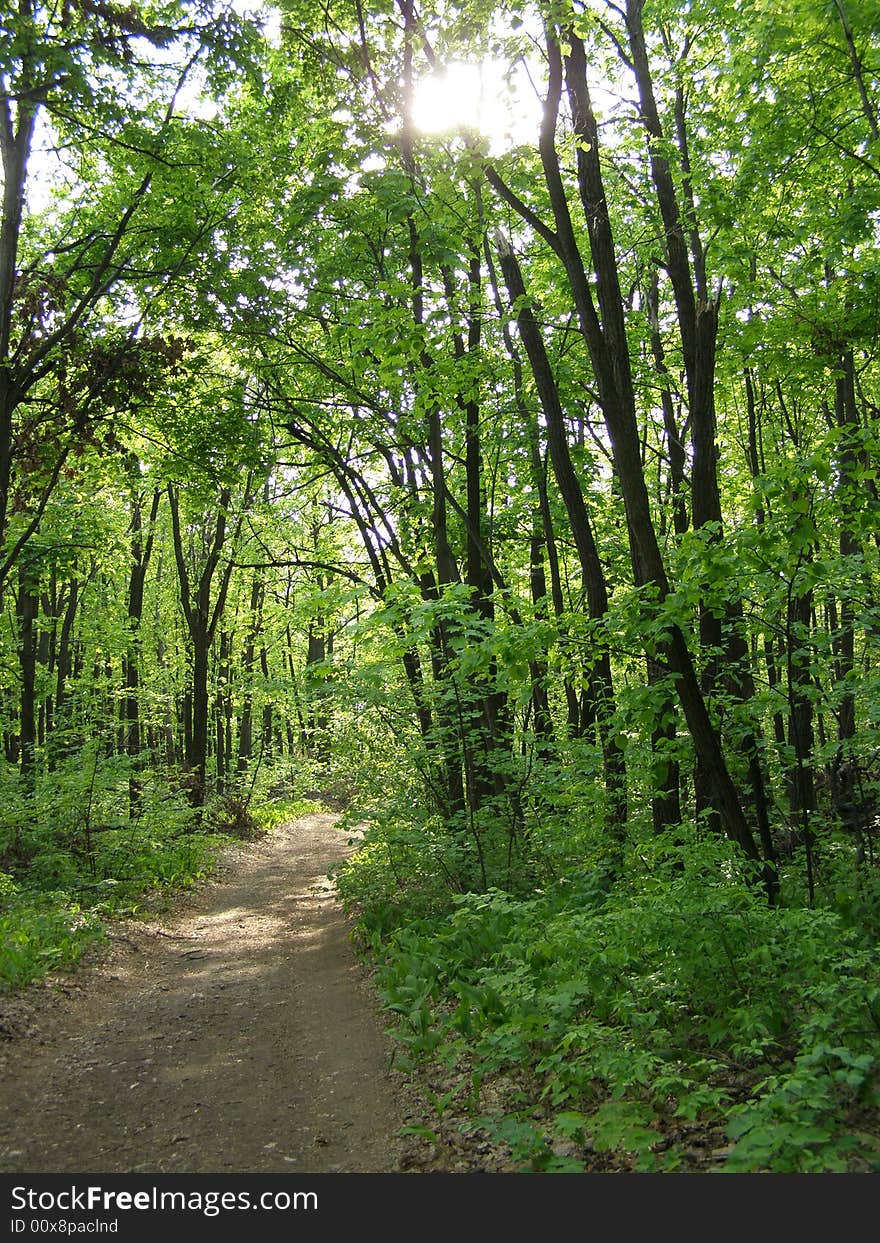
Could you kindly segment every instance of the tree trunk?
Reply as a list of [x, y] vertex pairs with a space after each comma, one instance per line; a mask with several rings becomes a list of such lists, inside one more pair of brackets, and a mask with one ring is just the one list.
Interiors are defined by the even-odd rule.
[[[793, 753], [789, 782], [791, 813], [801, 832], [806, 854], [807, 879], [810, 901], [814, 898], [813, 835], [811, 820], [815, 812], [815, 788], [813, 762], [812, 654], [810, 631], [813, 591], [798, 582], [800, 563], [790, 582], [788, 602], [787, 647], [787, 674], [789, 701], [789, 745]], [[802, 562], [811, 560], [808, 549]]]
[[[600, 161], [600, 138], [586, 80], [586, 57], [582, 41], [568, 28], [563, 35], [573, 54], [567, 58], [569, 86], [577, 144], [578, 182], [587, 222], [599, 304], [598, 315], [575, 237], [555, 146], [555, 132], [562, 87], [562, 55], [556, 34], [548, 30], [549, 86], [539, 144], [542, 164], [556, 224], [553, 247], [564, 263], [582, 332], [589, 351], [625, 507], [636, 585], [651, 586], [659, 604], [669, 595], [669, 585], [652, 518], [642, 464], [624, 314], [615, 250], [606, 204]], [[679, 627], [671, 624], [656, 644], [656, 655], [676, 677], [676, 687], [697, 756], [707, 775], [714, 803], [728, 834], [751, 859], [760, 858], [725, 761], [718, 733], [709, 716], [685, 637]]]
[[32, 567], [21, 564], [18, 575], [17, 615], [19, 624], [19, 664], [21, 679], [20, 706], [19, 719], [20, 773], [25, 793], [34, 794], [36, 778], [36, 704], [35, 697], [37, 652], [36, 625], [39, 604], [36, 574]]
[[[511, 303], [515, 308], [520, 334], [532, 371], [547, 424], [548, 449], [556, 480], [565, 505], [578, 555], [589, 615], [592, 621], [601, 624], [608, 611], [607, 588], [582, 490], [571, 459], [561, 401], [539, 326], [529, 306], [520, 268], [511, 248], [499, 237], [499, 257]], [[619, 842], [624, 833], [627, 815], [626, 794], [626, 773], [623, 746], [614, 725], [614, 693], [609, 653], [598, 643], [598, 653], [588, 672], [590, 707], [595, 717], [602, 749], [607, 800], [606, 821], [610, 836]]]
[[[227, 512], [231, 498], [231, 489], [227, 487], [221, 491], [212, 531], [195, 590], [193, 590], [185, 556], [180, 522], [178, 493], [174, 486], [169, 486], [168, 491], [172, 521], [172, 534], [180, 587], [180, 598], [191, 641], [192, 655], [191, 705], [192, 713], [192, 728], [186, 751], [186, 761], [191, 781], [190, 800], [198, 808], [204, 803], [206, 793], [209, 705], [209, 654], [214, 635], [225, 606], [232, 570], [232, 560], [228, 561], [220, 577], [220, 582], [212, 605], [212, 587], [227, 533]], [[245, 485], [236, 533], [237, 539], [250, 493], [251, 476]]]
[[140, 669], [141, 655], [140, 630], [143, 617], [145, 582], [153, 545], [154, 532], [162, 491], [154, 489], [145, 533], [143, 528], [142, 497], [135, 489], [132, 494], [131, 541], [131, 563], [128, 594], [128, 611], [129, 641], [125, 661], [125, 749], [131, 765], [129, 780], [129, 815], [132, 820], [139, 815], [142, 807], [142, 785], [138, 772], [141, 748], [140, 725]]
[[253, 707], [254, 673], [256, 653], [256, 642], [262, 628], [262, 614], [265, 595], [265, 586], [262, 573], [258, 571], [254, 576], [251, 587], [249, 610], [249, 624], [241, 662], [242, 704], [238, 722], [238, 749], [237, 770], [240, 775], [247, 771], [252, 758], [253, 744]]
[[[841, 559], [851, 567], [862, 550], [854, 530], [859, 486], [856, 478], [860, 454], [860, 422], [855, 392], [855, 372], [853, 351], [849, 350], [843, 356], [836, 383], [835, 406], [837, 425], [841, 435], [840, 442], [837, 492], [840, 518], [839, 551]], [[838, 724], [839, 758], [841, 763], [848, 758], [845, 753], [855, 734], [855, 696], [851, 688], [855, 663], [854, 614], [851, 592], [845, 591], [840, 599], [840, 624], [833, 637], [836, 681], [845, 688], [839, 699]]]

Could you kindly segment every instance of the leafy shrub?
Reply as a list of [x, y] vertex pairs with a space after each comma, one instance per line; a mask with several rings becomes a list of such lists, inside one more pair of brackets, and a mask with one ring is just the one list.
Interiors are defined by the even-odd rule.
[[246, 799], [237, 793], [231, 793], [213, 799], [204, 812], [204, 824], [210, 827], [213, 832], [221, 833], [242, 840], [253, 840], [261, 835], [262, 831], [255, 818]]
[[362, 902], [364, 932], [381, 957], [379, 981], [385, 1004], [395, 1015], [402, 1067], [434, 1064], [466, 1070], [471, 1083], [493, 1084], [493, 1110], [481, 1112], [478, 1089], [464, 1101], [471, 1121], [505, 1143], [527, 1169], [592, 1169], [603, 1154], [619, 1152], [637, 1169], [679, 1169], [693, 1128], [711, 1129], [727, 1170], [811, 1171], [869, 1167], [876, 1160], [877, 1032], [880, 1025], [880, 971], [868, 937], [832, 909], [771, 908], [725, 859], [727, 844], [714, 840], [664, 848], [631, 880], [612, 887], [601, 869], [581, 871], [527, 899], [497, 889], [421, 904], [406, 889], [417, 882], [418, 864], [411, 862], [393, 890], [389, 841], [374, 841], [349, 864], [341, 883], [349, 902]]
[[326, 810], [323, 803], [319, 799], [289, 796], [281, 798], [274, 797], [254, 807], [251, 816], [256, 835], [261, 835], [302, 816], [320, 813]]
[[86, 947], [102, 935], [101, 919], [136, 913], [177, 887], [192, 885], [209, 870], [219, 847], [231, 837], [197, 830], [195, 814], [181, 791], [170, 790], [162, 774], [141, 773], [142, 797], [137, 817], [129, 819], [128, 763], [116, 757], [99, 763], [94, 755], [64, 763], [41, 777], [36, 800], [26, 796], [8, 767], [0, 767], [4, 796], [0, 805], [0, 858], [7, 869], [0, 874], [0, 986], [17, 987], [48, 972], [73, 966]]
[[254, 838], [282, 822], [322, 807], [314, 799], [270, 797], [252, 809], [234, 793], [209, 803], [199, 818], [182, 791], [169, 786], [166, 772], [138, 772], [141, 795], [137, 814], [130, 819], [129, 794], [130, 764], [126, 757], [101, 757], [94, 747], [40, 775], [36, 799], [23, 792], [16, 772], [0, 764], [0, 867], [0, 957], [0, 987], [17, 987], [48, 972], [74, 965], [87, 945], [102, 935], [101, 919], [125, 916], [166, 901], [170, 891], [193, 885], [210, 870], [220, 847], [234, 840]]
[[426, 815], [404, 824], [396, 823], [392, 817], [380, 817], [369, 827], [355, 856], [336, 869], [335, 877], [338, 891], [346, 904], [358, 907], [360, 934], [377, 948], [395, 928], [430, 914], [448, 910], [459, 887], [457, 875], [465, 848], [436, 817]]

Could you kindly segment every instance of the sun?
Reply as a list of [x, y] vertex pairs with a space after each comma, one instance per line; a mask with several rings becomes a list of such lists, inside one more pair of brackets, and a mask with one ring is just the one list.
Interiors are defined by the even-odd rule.
[[512, 78], [501, 61], [484, 60], [478, 63], [454, 61], [424, 77], [415, 85], [412, 113], [413, 124], [420, 133], [440, 135], [463, 130], [476, 131], [489, 141], [491, 147], [503, 149], [532, 138], [536, 132], [540, 117], [540, 106], [527, 82], [521, 82], [515, 73]]

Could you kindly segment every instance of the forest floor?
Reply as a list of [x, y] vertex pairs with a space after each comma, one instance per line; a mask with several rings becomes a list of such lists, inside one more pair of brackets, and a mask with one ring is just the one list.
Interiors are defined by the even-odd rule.
[[115, 923], [101, 953], [70, 976], [57, 978], [0, 1001], [0, 1172], [221, 1173], [428, 1171], [445, 1167], [435, 1149], [413, 1135], [399, 1136], [400, 1127], [421, 1119], [412, 1091], [391, 1067], [392, 1049], [366, 972], [353, 953], [346, 917], [326, 875], [352, 848], [330, 814], [300, 817], [259, 842], [229, 849], [213, 879], [175, 901], [169, 910], [150, 919]]

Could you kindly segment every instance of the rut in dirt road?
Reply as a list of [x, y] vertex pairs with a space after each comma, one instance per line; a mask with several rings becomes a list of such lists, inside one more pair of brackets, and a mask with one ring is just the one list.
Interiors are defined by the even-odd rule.
[[311, 815], [292, 823], [257, 845], [232, 853], [224, 881], [205, 886], [161, 924], [126, 928], [111, 961], [87, 980], [79, 995], [62, 1001], [40, 1031], [44, 1044], [22, 1039], [11, 1046], [0, 1090], [0, 1169], [7, 1172], [373, 1172], [399, 1169], [400, 1149], [396, 1133], [405, 1119], [389, 1067], [390, 1052], [382, 1021], [351, 946], [347, 922], [326, 876], [330, 867], [347, 853], [346, 839], [329, 815]]

